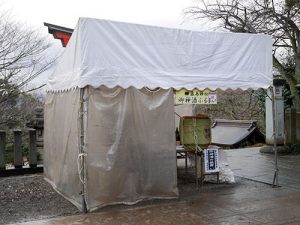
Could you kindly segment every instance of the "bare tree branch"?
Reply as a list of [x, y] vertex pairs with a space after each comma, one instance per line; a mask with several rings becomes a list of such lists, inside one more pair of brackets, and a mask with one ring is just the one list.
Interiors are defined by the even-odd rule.
[[[209, 20], [215, 22], [219, 22], [219, 27], [232, 32], [255, 33], [261, 33], [268, 34], [273, 36], [273, 52], [274, 56], [273, 60], [274, 66], [288, 82], [293, 93], [293, 103], [297, 110], [300, 111], [300, 98], [297, 92], [296, 84], [300, 82], [300, 1], [298, 0], [201, 0], [198, 5], [185, 9], [185, 14], [187, 18], [194, 20]], [[292, 64], [286, 65], [287, 59], [286, 57], [290, 57], [294, 59]]]
[[22, 26], [12, 20], [10, 16], [6, 14], [2, 14], [0, 17], [0, 110], [0, 124], [17, 122], [20, 118], [15, 112], [21, 113], [17, 109], [21, 99], [30, 92], [38, 89], [42, 87], [35, 87], [25, 91], [25, 86], [34, 79], [52, 66], [55, 60], [52, 58], [47, 56], [47, 51], [50, 47], [50, 45], [45, 38], [36, 30]]

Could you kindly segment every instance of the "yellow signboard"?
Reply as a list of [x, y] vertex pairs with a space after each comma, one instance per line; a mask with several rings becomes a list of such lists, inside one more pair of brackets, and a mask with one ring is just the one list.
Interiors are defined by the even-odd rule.
[[208, 89], [206, 89], [202, 91], [195, 89], [191, 91], [184, 89], [180, 89], [182, 90], [177, 90], [175, 96], [175, 104], [217, 104], [217, 95], [216, 91], [212, 91]]

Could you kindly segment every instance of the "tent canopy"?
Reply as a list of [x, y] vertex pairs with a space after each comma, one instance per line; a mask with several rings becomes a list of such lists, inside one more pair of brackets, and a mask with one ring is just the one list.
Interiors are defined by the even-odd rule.
[[[48, 91], [45, 104], [45, 143], [44, 166], [45, 176], [56, 190], [80, 208], [81, 198], [78, 171], [81, 176], [85, 175], [84, 188], [84, 200], [89, 210], [113, 204], [132, 204], [145, 199], [164, 198], [173, 198], [178, 196], [175, 146], [174, 97], [172, 88], [177, 89], [185, 88], [190, 90], [195, 88], [248, 89], [267, 88], [272, 85], [272, 38], [266, 35], [199, 32], [91, 19], [81, 17], [64, 52], [48, 82]], [[76, 163], [80, 155], [84, 157], [85, 167], [81, 170]], [[144, 87], [152, 89], [159, 87], [163, 89], [150, 91]], [[80, 91], [77, 87], [86, 89]]]
[[213, 32], [202, 32], [150, 26], [86, 18], [80, 18], [69, 43], [54, 72], [49, 79], [47, 90], [52, 91], [66, 90], [77, 87], [82, 88], [89, 85], [96, 88], [103, 85], [110, 88], [118, 86], [123, 88], [134, 87], [138, 89], [145, 87], [153, 89], [159, 87], [166, 89], [173, 88], [178, 89], [185, 88], [190, 90], [195, 88], [202, 89], [208, 88], [213, 89], [235, 89], [240, 88], [244, 90], [250, 88], [254, 89], [261, 88], [267, 88], [272, 85], [272, 36], [257, 34], [223, 33]]

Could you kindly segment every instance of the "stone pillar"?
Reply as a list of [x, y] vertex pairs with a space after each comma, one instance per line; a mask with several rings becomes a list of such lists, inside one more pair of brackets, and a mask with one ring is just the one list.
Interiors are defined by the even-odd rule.
[[300, 112], [297, 112], [296, 115], [296, 142], [299, 143], [300, 143]]
[[14, 167], [17, 168], [22, 168], [23, 164], [23, 159], [22, 142], [22, 134], [21, 130], [17, 129], [13, 131], [14, 135]]
[[[276, 141], [278, 145], [283, 145], [284, 143], [284, 99], [282, 95], [282, 86], [276, 86], [274, 87], [275, 103], [275, 109], [276, 125], [275, 123], [277, 136]], [[270, 145], [274, 144], [273, 129], [273, 124], [272, 99], [269, 99], [273, 96], [270, 89], [268, 89], [268, 95], [265, 102], [266, 108], [266, 143]]]
[[30, 167], [36, 167], [37, 165], [37, 154], [36, 137], [36, 130], [34, 129], [29, 129], [29, 163]]
[[0, 131], [0, 170], [4, 170], [5, 168], [5, 160], [6, 144], [6, 132], [1, 130]]
[[294, 108], [290, 108], [292, 109], [287, 109], [285, 112], [285, 140], [286, 144], [290, 145], [296, 143], [296, 133], [297, 135], [296, 125], [295, 120], [296, 122], [296, 109]]

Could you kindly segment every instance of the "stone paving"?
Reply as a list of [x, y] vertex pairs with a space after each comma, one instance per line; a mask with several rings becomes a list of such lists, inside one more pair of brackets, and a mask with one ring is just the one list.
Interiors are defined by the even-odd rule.
[[[300, 188], [297, 186], [300, 172], [298, 163], [299, 157], [293, 157], [288, 156], [279, 158], [280, 171], [280, 175], [279, 179], [281, 187], [274, 188], [270, 185], [263, 183], [237, 177], [237, 184], [206, 184], [203, 188], [198, 190], [194, 188], [194, 184], [190, 185], [190, 189], [181, 191], [179, 199], [138, 204], [134, 206], [121, 206], [107, 207], [96, 212], [72, 216], [23, 223], [22, 225], [37, 225], [46, 224], [50, 225], [79, 224], [111, 225], [118, 224], [131, 224], [135, 225], [146, 224], [180, 224], [184, 225], [193, 224], [201, 225], [214, 224], [218, 225], [253, 224], [280, 225], [278, 224], [300, 224]], [[273, 157], [268, 155], [263, 155], [255, 149], [228, 150], [228, 158], [235, 173], [238, 175], [251, 179], [256, 179], [268, 183], [272, 182], [274, 169], [273, 168]]]

